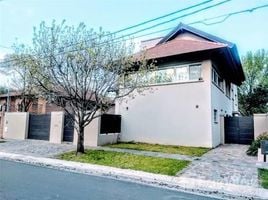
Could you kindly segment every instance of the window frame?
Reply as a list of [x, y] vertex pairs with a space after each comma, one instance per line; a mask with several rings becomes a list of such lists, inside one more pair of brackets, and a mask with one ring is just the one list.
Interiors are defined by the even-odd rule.
[[[152, 83], [149, 79], [146, 85], [147, 86], [157, 85], [174, 84], [179, 83], [196, 82], [201, 81], [203, 80], [202, 75], [202, 64], [201, 62], [198, 62], [194, 63], [185, 64], [177, 65], [173, 65], [164, 67], [148, 72], [149, 73], [155, 74], [155, 81], [153, 82]], [[166, 81], [160, 82], [162, 81], [156, 81], [157, 79], [157, 72], [159, 72], [163, 71], [163, 74], [165, 74], [164, 70], [169, 70], [172, 69], [173, 71], [173, 75], [169, 76], [171, 77], [171, 81], [170, 82]], [[190, 67], [193, 66], [199, 66], [200, 68], [200, 77], [197, 79], [190, 79]], [[177, 77], [177, 69], [181, 68], [185, 68], [186, 67], [187, 69], [187, 76], [188, 76], [187, 80], [178, 80]], [[135, 72], [134, 72], [132, 73], [131, 73], [128, 75], [135, 74]], [[125, 82], [124, 80], [124, 86], [126, 86]], [[149, 74], [145, 75], [148, 76]], [[168, 77], [167, 77], [168, 79], [170, 78]], [[161, 74], [160, 72], [159, 74]], [[125, 76], [124, 79], [125, 80]]]
[[226, 95], [230, 100], [231, 96], [231, 82], [227, 81], [225, 81], [225, 93]]
[[225, 83], [224, 85], [225, 80], [220, 76], [214, 67], [212, 67], [212, 75], [211, 80], [212, 78], [212, 83], [224, 93], [225, 93], [224, 90], [225, 88], [224, 87]]

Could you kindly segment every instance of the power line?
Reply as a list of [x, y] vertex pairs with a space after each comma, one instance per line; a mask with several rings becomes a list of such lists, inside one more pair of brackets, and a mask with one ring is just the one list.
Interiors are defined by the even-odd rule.
[[[173, 19], [162, 22], [146, 28], [141, 29], [137, 31], [130, 33], [126, 35], [120, 36], [116, 38], [115, 38], [111, 41], [122, 39], [138, 33], [143, 32], [145, 31], [167, 23], [169, 23], [178, 19], [192, 15], [206, 10], [220, 5], [228, 2], [232, 0], [226, 0], [221, 2], [220, 2], [203, 8], [174, 18]], [[151, 20], [148, 20], [144, 22], [128, 27], [105, 35], [106, 36], [111, 35], [115, 35], [113, 34], [121, 32], [124, 30], [132, 29], [132, 28], [140, 26], [147, 23], [161, 19], [179, 12], [179, 10], [159, 17]], [[182, 8], [180, 12], [183, 11], [188, 10], [195, 7], [206, 4], [207, 3], [212, 1], [214, 0], [210, 0], [206, 1], [183, 9]], [[73, 44], [66, 45], [68, 46], [60, 47], [63, 48], [70, 47], [75, 45], [81, 43], [81, 42]], [[78, 50], [68, 50], [70, 51], [65, 51], [66, 53], [69, 52], [73, 52]], [[15, 60], [10, 60], [10, 63], [11, 62]], [[9, 61], [3, 61], [5, 62], [9, 62]], [[88, 42], [86, 41], [88, 40], [84, 41], [83, 42]], [[0, 62], [0, 64], [2, 63], [4, 62]]]
[[[112, 41], [122, 39], [138, 33], [143, 32], [150, 29], [166, 24], [185, 17], [190, 16], [195, 14], [209, 9], [226, 3], [233, 0], [226, 0], [219, 2], [215, 4], [202, 8], [189, 13], [185, 14], [182, 15], [171, 19], [157, 24], [151, 26], [146, 28], [141, 29], [131, 33], [114, 38]], [[90, 40], [86, 40], [84, 41], [72, 44], [70, 44], [66, 46], [62, 47], [63, 48], [70, 47], [75, 45], [80, 44], [83, 42], [86, 42]], [[105, 35], [103, 36], [115, 35], [115, 34], [117, 31]], [[68, 52], [72, 52], [76, 50], [69, 50], [71, 51], [66, 51]], [[100, 46], [102, 44], [101, 42]]]
[[[223, 22], [232, 16], [244, 13], [250, 12], [254, 12], [254, 11], [259, 9], [268, 7], [268, 4], [264, 4], [266, 5], [259, 6], [252, 8], [238, 11], [230, 13], [217, 16], [209, 18], [206, 18], [206, 19], [193, 22], [187, 24], [190, 25], [200, 23], [207, 25], [213, 25], [217, 23], [221, 23]], [[171, 27], [169, 28], [168, 28], [160, 30], [145, 34], [136, 36], [130, 39], [133, 39], [134, 39], [150, 35], [166, 31], [170, 30], [175, 28], [176, 27]], [[210, 21], [216, 19], [222, 18], [223, 16], [224, 18], [225, 19], [217, 22], [210, 23], [206, 23], [206, 21]], [[15, 60], [10, 60], [8, 61], [0, 62], [0, 64], [3, 63], [14, 61]], [[71, 50], [74, 51], [78, 51], [76, 50]], [[125, 41], [129, 40], [129, 39], [125, 40]], [[67, 52], [69, 52], [68, 50]]]
[[161, 16], [159, 17], [154, 18], [137, 24], [121, 29], [114, 32], [111, 34], [117, 34], [121, 32], [125, 32], [124, 31], [132, 29], [137, 27], [142, 26], [149, 23], [165, 18], [181, 12], [192, 9], [193, 8], [201, 6], [210, 2], [215, 1], [213, 0], [209, 0], [202, 2], [182, 9], [180, 9], [178, 10]]
[[[220, 15], [215, 17], [209, 18], [202, 20], [191, 23], [192, 24], [194, 24], [201, 23], [205, 25], [212, 25], [220, 23], [222, 23], [232, 16], [235, 15], [250, 12], [248, 13], [254, 12], [254, 11], [259, 9], [268, 7], [268, 4], [264, 4], [266, 5], [259, 6], [252, 8], [239, 11], [226, 14]], [[206, 21], [210, 21], [216, 19], [220, 19], [218, 18], [223, 18], [222, 20], [215, 22], [210, 23], [206, 23]]]
[[[135, 25], [124, 28], [104, 35], [103, 37], [109, 36], [111, 35], [115, 35], [121, 32], [128, 30], [144, 25], [148, 23], [162, 19], [167, 17], [178, 13], [181, 12], [192, 9], [193, 8], [198, 7], [200, 6], [208, 3], [213, 1], [215, 0], [210, 0], [190, 6], [176, 11], [174, 12], [169, 13], [156, 18], [139, 23]], [[83, 42], [86, 42], [90, 40], [84, 40], [84, 41], [71, 44], [65, 46], [62, 48], [70, 47], [75, 45], [80, 44]], [[136, 32], [132, 32], [134, 33], [127, 34], [129, 35], [120, 36], [120, 38], [127, 37], [131, 35], [136, 34]], [[177, 19], [191, 15], [191, 13], [190, 13], [183, 16], [177, 17]], [[148, 29], [150, 29], [150, 26], [149, 28], [145, 28], [138, 31], [137, 32], [142, 32]], [[156, 27], [160, 25], [155, 24], [157, 25], [153, 25], [153, 27]], [[162, 24], [168, 23], [170, 22], [165, 22]], [[225, 0], [228, 1], [232, 1], [230, 0]], [[200, 12], [202, 11], [197, 11]], [[174, 17], [174, 19], [173, 22], [175, 19]]]
[[198, 13], [214, 7], [216, 7], [220, 5], [224, 4], [230, 1], [233, 1], [231, 0], [226, 0], [221, 2], [220, 2], [206, 7], [189, 13], [182, 15], [178, 17], [173, 18], [169, 20], [156, 24], [146, 28], [142, 29], [139, 30], [128, 34], [123, 36], [121, 36], [118, 38], [128, 37], [135, 34], [146, 31], [147, 30], [169, 23], [179, 19], [182, 18]]
[[[201, 23], [208, 26], [210, 25], [214, 25], [219, 23], [223, 23], [225, 21], [229, 18], [235, 15], [241, 14], [249, 12], [254, 12], [256, 10], [263, 8], [268, 7], [268, 4], [267, 4], [260, 6], [244, 10], [234, 12], [217, 16], [216, 17], [206, 18], [206, 19], [193, 22], [188, 23], [187, 25], [191, 25]], [[134, 39], [146, 36], [171, 30], [177, 27], [175, 26], [173, 27], [171, 27], [163, 29], [153, 32], [152, 32], [145, 34], [137, 36], [131, 39]], [[206, 21], [210, 21], [212, 20], [222, 18], [220, 17], [225, 17], [225, 19], [217, 22], [210, 23], [206, 23]]]
[[[215, 1], [213, 0], [207, 0], [200, 3], [192, 5], [188, 7], [180, 9], [176, 11], [163, 15], [159, 17], [158, 17], [145, 21], [139, 23], [122, 29], [120, 29], [114, 32], [110, 33], [109, 33], [103, 36], [105, 36], [114, 35], [131, 29], [136, 28], [155, 21], [171, 16], [179, 13], [185, 11], [207, 4], [210, 2]], [[82, 43], [80, 42], [78, 43], [74, 43], [67, 45], [61, 48], [65, 48], [73, 46]], [[2, 45], [0, 45], [0, 47], [9, 49], [13, 49], [11, 47], [7, 47]], [[87, 41], [86, 39], [85, 42]]]

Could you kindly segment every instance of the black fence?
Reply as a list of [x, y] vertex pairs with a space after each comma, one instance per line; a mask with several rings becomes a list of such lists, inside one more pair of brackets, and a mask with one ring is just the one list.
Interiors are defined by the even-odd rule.
[[121, 115], [105, 114], [104, 113], [101, 117], [100, 133], [102, 134], [113, 133], [120, 133], [121, 131]]
[[242, 116], [238, 117], [225, 117], [225, 123], [224, 121], [225, 131], [225, 143], [244, 144], [251, 144], [254, 139], [254, 126], [253, 117], [251, 116]]

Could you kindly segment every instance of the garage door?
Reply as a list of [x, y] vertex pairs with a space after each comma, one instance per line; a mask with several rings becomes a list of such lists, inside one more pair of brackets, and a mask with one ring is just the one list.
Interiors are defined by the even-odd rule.
[[49, 140], [50, 126], [51, 114], [30, 114], [29, 117], [29, 127], [28, 138], [30, 139], [45, 140]]

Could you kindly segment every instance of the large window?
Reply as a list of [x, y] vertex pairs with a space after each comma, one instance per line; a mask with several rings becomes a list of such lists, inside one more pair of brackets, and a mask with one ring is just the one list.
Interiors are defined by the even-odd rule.
[[[156, 70], [151, 72], [147, 73], [144, 76], [143, 80], [146, 80], [147, 83], [151, 85], [157, 84], [170, 83], [174, 83], [192, 81], [196, 81], [200, 80], [201, 76], [201, 64], [197, 63], [198, 64], [193, 64], [177, 66], [173, 66], [168, 68]], [[138, 74], [132, 74], [134, 75], [129, 75], [128, 78], [135, 80], [135, 76]]]

